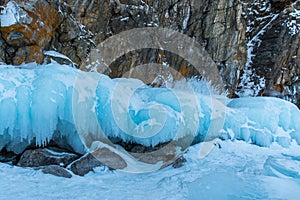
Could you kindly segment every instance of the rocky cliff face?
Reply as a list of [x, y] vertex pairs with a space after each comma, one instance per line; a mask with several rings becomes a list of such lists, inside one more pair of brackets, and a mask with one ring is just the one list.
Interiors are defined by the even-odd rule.
[[280, 1], [276, 0], [266, 1], [256, 0], [250, 3], [244, 3], [245, 6], [244, 17], [247, 21], [248, 57], [248, 61], [243, 72], [243, 75], [239, 84], [239, 89], [237, 93], [241, 96], [246, 95], [273, 95], [281, 97], [300, 105], [299, 98], [299, 50], [300, 10], [300, 5], [299, 1]]
[[[293, 0], [286, 1], [276, 0], [253, 0], [249, 1], [235, 0], [168, 0], [164, 1], [152, 0], [93, 0], [89, 1], [81, 0], [44, 0], [40, 1], [34, 0], [28, 1], [17, 0], [13, 1], [2, 1], [3, 8], [1, 12], [1, 39], [0, 58], [2, 62], [17, 64], [34, 61], [41, 63], [44, 59], [43, 50], [55, 50], [67, 56], [78, 65], [82, 64], [93, 45], [98, 45], [106, 39], [121, 32], [135, 28], [152, 27], [168, 28], [190, 36], [204, 47], [217, 65], [231, 97], [241, 96], [272, 95], [287, 98], [300, 106], [299, 63], [299, 39], [300, 21], [299, 1]], [[130, 52], [122, 56], [110, 65], [110, 77], [120, 77], [135, 66], [147, 63], [156, 63], [170, 66], [186, 77], [200, 75], [191, 64], [182, 58], [167, 51], [156, 49], [144, 49]], [[15, 16], [16, 22], [8, 25], [5, 17], [11, 14]], [[156, 75], [160, 75], [161, 71], [157, 70]]]
[[92, 44], [89, 40], [91, 33], [86, 30], [73, 18], [69, 7], [61, 1], [51, 0], [33, 0], [29, 1], [18, 0], [14, 1], [8, 1], [2, 2], [2, 6], [0, 18], [1, 44], [0, 56], [1, 61], [10, 64], [19, 65], [23, 63], [35, 62], [42, 63], [45, 57], [44, 52], [46, 50], [55, 50], [67, 56], [75, 62], [80, 62], [85, 59], [87, 53]]
[[[77, 20], [87, 26], [95, 35], [94, 40], [96, 44], [111, 36], [129, 29], [147, 27], [157, 27], [168, 28], [182, 33], [191, 37], [204, 46], [218, 66], [222, 75], [229, 87], [236, 84], [237, 79], [236, 74], [237, 69], [241, 69], [246, 63], [246, 38], [245, 36], [246, 24], [242, 17], [242, 4], [237, 0], [204, 0], [162, 1], [150, 0], [146, 1], [134, 0], [122, 0], [113, 2], [106, 0], [80, 1], [67, 1], [72, 8], [74, 14]], [[173, 67], [179, 72], [185, 76], [192, 76], [196, 73], [192, 66], [181, 58], [166, 51], [152, 50], [144, 50], [130, 53], [121, 58], [111, 66], [113, 77], [119, 77], [130, 69], [130, 66], [136, 66], [143, 63], [156, 62], [167, 62], [168, 65]]]

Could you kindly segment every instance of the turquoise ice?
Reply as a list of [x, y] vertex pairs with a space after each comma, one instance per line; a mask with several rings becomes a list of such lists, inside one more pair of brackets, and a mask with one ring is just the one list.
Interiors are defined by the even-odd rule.
[[82, 72], [68, 66], [53, 63], [41, 66], [33, 64], [25, 65], [18, 68], [6, 65], [0, 66], [0, 149], [4, 148], [17, 153], [21, 152], [31, 144], [42, 146], [52, 140], [60, 145], [80, 153], [85, 152], [91, 141], [105, 136], [113, 141], [118, 140], [136, 143], [148, 146], [154, 146], [160, 143], [192, 137], [191, 144], [219, 137], [232, 140], [236, 139], [242, 140], [262, 146], [267, 147], [276, 142], [287, 148], [294, 139], [300, 145], [300, 111], [296, 106], [289, 102], [279, 99], [263, 97], [245, 98], [230, 100], [224, 97], [207, 93], [200, 93], [197, 89], [197, 82], [181, 82], [174, 86], [166, 88], [152, 88], [146, 85], [142, 81], [134, 79], [111, 79], [105, 75], [88, 72]]

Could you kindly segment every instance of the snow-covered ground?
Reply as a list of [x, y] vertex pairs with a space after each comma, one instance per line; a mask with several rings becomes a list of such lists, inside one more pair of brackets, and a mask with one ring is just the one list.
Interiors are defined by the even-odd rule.
[[45, 175], [40, 171], [36, 171], [32, 169], [25, 169], [4, 164], [0, 164], [0, 199], [181, 199], [231, 199], [298, 199], [300, 195], [300, 146], [293, 144], [287, 149], [283, 148], [275, 143], [269, 148], [265, 148], [239, 141], [219, 141], [221, 148], [214, 148], [210, 154], [202, 160], [198, 156], [201, 148], [201, 144], [190, 147], [188, 151], [185, 155], [187, 161], [183, 167], [176, 169], [169, 167], [159, 171], [143, 174], [131, 174], [118, 171], [110, 171], [103, 168], [99, 168], [84, 177], [74, 176], [70, 179], [60, 178], [50, 175]]

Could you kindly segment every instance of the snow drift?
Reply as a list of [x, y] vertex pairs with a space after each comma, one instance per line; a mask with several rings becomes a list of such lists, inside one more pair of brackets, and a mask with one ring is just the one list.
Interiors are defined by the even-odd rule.
[[198, 92], [196, 84], [183, 83], [171, 88], [152, 88], [135, 79], [111, 79], [104, 75], [94, 73], [82, 72], [69, 66], [54, 64], [39, 66], [31, 64], [17, 68], [5, 65], [0, 66], [0, 149], [5, 148], [18, 154], [30, 145], [46, 145], [51, 139], [61, 146], [83, 154], [93, 141], [105, 137], [116, 140], [117, 139], [127, 142], [132, 142], [148, 146], [185, 138], [192, 138], [191, 143], [199, 142], [219, 137], [226, 139], [241, 139], [262, 146], [268, 147], [272, 142], [276, 142], [285, 147], [289, 146], [292, 140], [296, 140], [300, 145], [300, 112], [296, 106], [291, 103], [276, 98], [246, 98], [229, 100], [224, 97], [204, 94]]

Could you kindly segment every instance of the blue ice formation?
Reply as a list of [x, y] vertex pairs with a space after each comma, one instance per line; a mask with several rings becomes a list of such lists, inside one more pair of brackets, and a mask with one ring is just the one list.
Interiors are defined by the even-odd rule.
[[82, 72], [68, 66], [53, 63], [47, 65], [39, 66], [32, 64], [22, 66], [18, 68], [6, 65], [0, 66], [0, 149], [4, 148], [19, 153], [32, 144], [42, 146], [52, 140], [62, 147], [74, 150], [79, 153], [84, 153], [92, 141], [104, 137], [137, 143], [148, 146], [180, 139], [189, 136], [196, 142], [213, 139], [219, 137], [226, 139], [241, 139], [261, 146], [268, 147], [275, 141], [286, 148], [294, 140], [300, 145], [300, 112], [296, 106], [291, 103], [276, 98], [245, 98], [229, 100], [224, 97], [204, 94], [198, 92], [196, 83], [189, 84], [183, 82], [171, 88], [152, 88], [135, 79], [111, 79], [104, 75], [88, 72]]
[[270, 146], [272, 142], [276, 142], [287, 148], [294, 139], [300, 145], [300, 110], [293, 104], [284, 100], [272, 97], [260, 97], [250, 98], [246, 98], [234, 99], [227, 105], [228, 109], [228, 116], [225, 121], [224, 128], [227, 133], [234, 133], [235, 138], [249, 142], [249, 141], [260, 146], [266, 147]]

